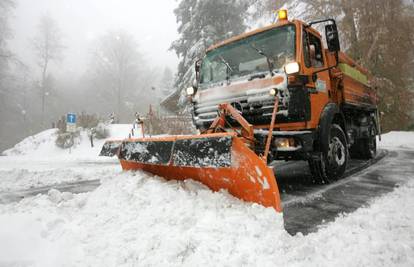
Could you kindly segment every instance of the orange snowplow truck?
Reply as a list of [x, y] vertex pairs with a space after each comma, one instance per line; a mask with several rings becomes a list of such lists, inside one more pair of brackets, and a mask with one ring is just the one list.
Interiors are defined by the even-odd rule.
[[[370, 85], [370, 73], [341, 51], [336, 23], [333, 19], [315, 21], [307, 24], [298, 20], [288, 21], [286, 10], [280, 10], [278, 22], [270, 26], [240, 35], [215, 45], [208, 49], [204, 58], [196, 63], [197, 83], [191, 88], [187, 89], [187, 94], [191, 96], [194, 123], [201, 132], [205, 132], [217, 116], [217, 108], [219, 103], [229, 103], [246, 120], [254, 126], [254, 150], [257, 155], [264, 155], [275, 100], [279, 102], [272, 134], [271, 145], [267, 161], [278, 160], [307, 160], [315, 181], [326, 183], [339, 178], [344, 174], [348, 160], [348, 156], [358, 158], [373, 158], [376, 153], [376, 136], [380, 131], [377, 108], [377, 93]], [[325, 27], [325, 41], [319, 32], [311, 26], [319, 24]], [[226, 122], [228, 127], [238, 127], [231, 117]]]
[[[373, 158], [376, 152], [376, 136], [379, 132], [376, 92], [369, 86], [370, 74], [340, 51], [337, 27], [335, 21], [331, 19], [306, 24], [298, 20], [288, 21], [286, 11], [282, 11], [276, 24], [229, 39], [208, 49], [204, 58], [196, 63], [197, 82], [186, 91], [191, 100], [194, 123], [200, 131], [199, 135], [133, 138], [105, 142], [100, 155], [107, 156], [117, 155], [124, 170], [140, 170], [172, 180], [195, 179], [215, 191], [226, 190], [234, 196], [245, 201], [254, 202], [281, 212], [282, 206], [274, 170], [269, 164], [275, 160], [307, 160], [315, 180], [324, 183], [340, 178], [344, 173], [348, 160], [348, 150], [352, 157]], [[327, 50], [323, 45], [322, 37], [311, 25], [325, 23]]]

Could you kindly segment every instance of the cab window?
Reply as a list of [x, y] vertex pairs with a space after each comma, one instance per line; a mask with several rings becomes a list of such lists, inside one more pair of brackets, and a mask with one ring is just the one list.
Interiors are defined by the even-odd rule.
[[304, 30], [304, 34], [303, 38], [304, 44], [303, 43], [304, 49], [304, 55], [305, 63], [306, 67], [311, 68], [309, 67], [319, 68], [324, 66], [321, 40], [316, 36], [315, 35]]

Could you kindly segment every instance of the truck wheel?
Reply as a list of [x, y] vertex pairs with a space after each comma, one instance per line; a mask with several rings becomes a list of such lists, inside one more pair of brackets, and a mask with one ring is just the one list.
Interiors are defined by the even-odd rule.
[[345, 172], [347, 164], [348, 158], [348, 154], [347, 143], [345, 135], [343, 131], [339, 125], [331, 124], [329, 144], [327, 151], [322, 151], [318, 157], [309, 160], [309, 166], [313, 177], [315, 182], [324, 184], [329, 183], [338, 179], [342, 177]]

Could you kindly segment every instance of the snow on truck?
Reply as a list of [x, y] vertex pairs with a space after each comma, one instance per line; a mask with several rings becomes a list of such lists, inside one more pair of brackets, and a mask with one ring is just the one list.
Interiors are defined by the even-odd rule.
[[[101, 154], [113, 150], [118, 143], [117, 154], [124, 170], [143, 170], [170, 179], [183, 180], [189, 178], [198, 180], [213, 190], [225, 189], [238, 198], [271, 207], [281, 212], [280, 196], [274, 171], [269, 165], [273, 160], [307, 160], [315, 181], [327, 183], [340, 178], [344, 174], [349, 157], [372, 158], [376, 155], [376, 136], [380, 131], [378, 116], [376, 91], [370, 86], [370, 73], [340, 51], [339, 36], [335, 20], [329, 19], [307, 23], [297, 20], [288, 20], [286, 11], [281, 9], [277, 23], [224, 41], [209, 48], [204, 57], [196, 63], [196, 83], [186, 90], [192, 103], [193, 121], [201, 134], [192, 136], [173, 136], [158, 138], [129, 139], [105, 144]], [[325, 40], [313, 26], [318, 24], [325, 25]]]

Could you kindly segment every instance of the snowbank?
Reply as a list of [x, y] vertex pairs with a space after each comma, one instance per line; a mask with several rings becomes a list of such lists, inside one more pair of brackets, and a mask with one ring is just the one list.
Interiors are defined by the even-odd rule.
[[393, 131], [382, 135], [382, 139], [379, 143], [381, 148], [391, 149], [406, 150], [406, 149], [410, 150], [414, 149], [414, 132], [401, 132]]
[[67, 182], [73, 182], [85, 180], [99, 179], [99, 174], [103, 172], [107, 172], [115, 176], [122, 170], [117, 159], [98, 156], [104, 142], [109, 139], [122, 139], [128, 136], [132, 126], [128, 124], [120, 125], [109, 125], [110, 136], [104, 140], [94, 140], [94, 147], [92, 148], [86, 131], [82, 131], [80, 137], [80, 142], [70, 149], [61, 149], [55, 145], [57, 129], [50, 129], [33, 136], [27, 138], [10, 149], [4, 152], [5, 157], [0, 157], [0, 192], [4, 192], [22, 190]]
[[28, 137], [21, 142], [17, 144], [12, 148], [3, 152], [3, 155], [8, 156], [30, 156], [53, 157], [88, 157], [86, 156], [97, 157], [104, 142], [109, 139], [122, 139], [127, 137], [131, 130], [132, 125], [128, 124], [113, 124], [108, 126], [109, 128], [110, 136], [106, 139], [98, 140], [94, 139], [94, 148], [91, 148], [90, 140], [86, 131], [82, 131], [80, 137], [80, 142], [76, 144], [72, 149], [62, 149], [56, 146], [55, 142], [57, 135], [57, 129], [50, 129], [33, 136]]
[[168, 182], [138, 173], [123, 173], [117, 177], [103, 176], [103, 184], [93, 192], [79, 195], [63, 194], [53, 189], [48, 196], [42, 195], [9, 205], [0, 205], [0, 263], [31, 263], [35, 266], [254, 266], [373, 266], [414, 266], [414, 181], [376, 201], [368, 208], [363, 208], [350, 215], [340, 217], [315, 234], [290, 236], [283, 228], [282, 216], [259, 205], [243, 203], [222, 192], [217, 194], [194, 182]]
[[[61, 197], [55, 190], [48, 196], [38, 196], [15, 204], [0, 206], [0, 229], [10, 229], [9, 233], [0, 233], [0, 244], [4, 244], [0, 249], [0, 262], [17, 262], [26, 254], [26, 260], [37, 262], [38, 258], [31, 255], [43, 255], [40, 265], [59, 266], [65, 263], [70, 266], [116, 266], [149, 265], [176, 266], [184, 264], [191, 265], [207, 265], [212, 263], [233, 265], [254, 264], [259, 260], [256, 256], [269, 254], [273, 249], [267, 246], [274, 240], [287, 238], [288, 234], [283, 230], [282, 216], [277, 214], [271, 209], [266, 209], [261, 206], [243, 203], [225, 193], [213, 193], [206, 188], [194, 182], [168, 182], [141, 174], [125, 173], [117, 177], [103, 177], [103, 184], [92, 193]], [[22, 224], [10, 228], [8, 224], [23, 220]], [[13, 247], [7, 242], [9, 238], [16, 240]], [[27, 246], [19, 247], [19, 242], [24, 242]], [[51, 247], [53, 252], [49, 255], [45, 254]], [[24, 228], [32, 223], [36, 227]], [[25, 239], [26, 230], [31, 233]], [[37, 252], [26, 253], [29, 249]]]

